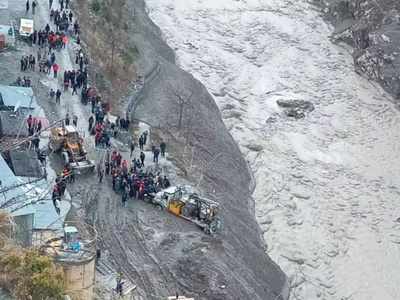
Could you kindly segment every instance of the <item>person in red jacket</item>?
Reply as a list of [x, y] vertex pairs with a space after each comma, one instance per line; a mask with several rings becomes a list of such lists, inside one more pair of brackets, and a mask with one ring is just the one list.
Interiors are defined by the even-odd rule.
[[52, 67], [53, 69], [54, 74], [54, 78], [57, 78], [57, 74], [59, 70], [60, 69], [58, 64], [56, 63], [54, 63]]
[[125, 176], [128, 172], [128, 164], [127, 160], [124, 159], [122, 162], [122, 171]]
[[139, 196], [137, 197], [141, 200], [144, 200], [144, 195], [145, 185], [143, 180], [140, 180], [139, 183], [139, 188], [138, 192]]
[[68, 38], [65, 34], [63, 37], [62, 35], [62, 44], [63, 48], [65, 48], [68, 42]]

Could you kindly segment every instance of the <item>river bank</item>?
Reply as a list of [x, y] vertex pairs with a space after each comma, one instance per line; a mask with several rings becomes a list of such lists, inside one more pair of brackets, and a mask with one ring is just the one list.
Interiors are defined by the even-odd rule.
[[[146, 264], [151, 262], [152, 269], [160, 271], [150, 273], [149, 279], [154, 285], [142, 288], [149, 293], [162, 294], [177, 287], [185, 293], [201, 299], [231, 299], [252, 297], [256, 299], [286, 299], [289, 293], [285, 274], [265, 255], [259, 229], [254, 217], [254, 204], [250, 194], [251, 176], [238, 148], [222, 122], [220, 112], [204, 86], [190, 75], [175, 65], [175, 54], [162, 40], [160, 31], [147, 16], [144, 1], [127, 1], [124, 12], [134, 12], [134, 17], [121, 15], [127, 27], [128, 37], [121, 45], [134, 45], [137, 51], [135, 66], [140, 77], [146, 74], [158, 63], [160, 67], [159, 73], [142, 91], [134, 112], [131, 117], [150, 125], [153, 132], [167, 142], [171, 160], [178, 168], [178, 174], [199, 188], [203, 194], [217, 200], [222, 206], [224, 229], [220, 236], [208, 237], [190, 226], [183, 226], [160, 217], [159, 222], [165, 226], [156, 226], [156, 230], [150, 230], [153, 225], [148, 224], [139, 231], [147, 228], [146, 239], [142, 242], [152, 260], [145, 259]], [[128, 253], [132, 258], [131, 267], [140, 273], [140, 263], [143, 259], [139, 253]], [[79, 18], [90, 20], [90, 8], [83, 6], [86, 2], [80, 2]], [[89, 49], [95, 47], [86, 37], [90, 32], [83, 30], [82, 39], [86, 42]], [[118, 241], [122, 248], [133, 245], [128, 244], [132, 237], [125, 241], [119, 237]], [[94, 54], [90, 59], [96, 66], [101, 66]], [[117, 259], [117, 263], [124, 264], [125, 259]], [[174, 280], [167, 279], [166, 274], [170, 274]], [[182, 114], [178, 114], [181, 104]]]
[[[256, 215], [267, 244], [267, 252], [289, 276], [293, 299], [399, 299], [398, 278], [390, 265], [399, 261], [398, 224], [399, 209], [396, 203], [400, 187], [397, 159], [398, 154], [399, 114], [395, 107], [393, 98], [378, 86], [355, 73], [351, 48], [343, 44], [333, 45], [331, 38], [334, 29], [325, 22], [325, 14], [306, 1], [226, 1], [159, 1], [147, 0], [149, 15], [162, 30], [164, 38], [176, 53], [178, 65], [202, 82], [213, 95], [226, 125], [255, 174], [256, 186], [253, 196], [256, 201]], [[293, 100], [310, 101], [316, 108], [302, 119], [289, 118], [276, 100]]]

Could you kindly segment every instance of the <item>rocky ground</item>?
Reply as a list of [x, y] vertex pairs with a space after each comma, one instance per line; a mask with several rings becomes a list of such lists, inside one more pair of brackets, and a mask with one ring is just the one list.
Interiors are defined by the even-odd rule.
[[[98, 184], [96, 176], [84, 174], [69, 189], [77, 216], [95, 225], [99, 233], [99, 242], [105, 262], [115, 271], [121, 270], [125, 278], [137, 285], [136, 298], [141, 299], [162, 299], [177, 292], [203, 299], [286, 299], [288, 294], [286, 277], [277, 265], [265, 255], [259, 229], [254, 217], [254, 205], [250, 193], [251, 176], [238, 148], [223, 124], [217, 107], [204, 87], [191, 76], [178, 68], [174, 63], [173, 53], [162, 41], [158, 30], [146, 16], [143, 1], [131, 1], [135, 14], [135, 30], [132, 34], [140, 55], [137, 64], [137, 70], [144, 75], [157, 61], [161, 66], [160, 75], [142, 91], [140, 101], [133, 117], [151, 125], [156, 139], [161, 137], [167, 140], [169, 157], [159, 165], [170, 176], [173, 183], [190, 183], [197, 186], [200, 191], [221, 203], [225, 230], [218, 236], [207, 236], [194, 225], [158, 210], [146, 203], [130, 201], [126, 209], [121, 206], [120, 197], [112, 191], [109, 177], [102, 186]], [[77, 96], [73, 96], [68, 92], [64, 93], [59, 106], [52, 104], [47, 96], [48, 89], [61, 86], [61, 78], [55, 79], [51, 76], [28, 72], [33, 80], [33, 87], [49, 120], [57, 120], [64, 117], [66, 113], [78, 115], [80, 132], [85, 135], [85, 143], [91, 159], [98, 160], [104, 153], [94, 148], [93, 139], [88, 134], [86, 121], [90, 114], [89, 108], [82, 105]], [[15, 52], [2, 53], [0, 57], [2, 66], [7, 66], [7, 72], [0, 72], [1, 83], [10, 83], [20, 74], [18, 62], [21, 55], [35, 54], [37, 49], [21, 44]], [[71, 40], [67, 50], [58, 51], [56, 56], [62, 72], [76, 67], [71, 59], [78, 46]], [[36, 28], [43, 28], [49, 21], [48, 1], [40, 0], [35, 17]], [[24, 15], [25, 1], [9, 1], [9, 11], [15, 20]], [[177, 117], [180, 96], [192, 99], [186, 105], [180, 126]], [[126, 146], [117, 140], [113, 140], [113, 145], [127, 155]], [[50, 161], [56, 170], [60, 169], [59, 159], [53, 154]], [[109, 299], [108, 291], [101, 289], [102, 298]], [[95, 65], [96, 58], [91, 59]]]
[[359, 0], [355, 1], [339, 0], [315, 0], [324, 7], [324, 11], [331, 22], [335, 25], [336, 29], [333, 35], [334, 39], [345, 41], [354, 47], [353, 55], [355, 70], [369, 78], [380, 83], [385, 90], [392, 94], [396, 100], [400, 100], [400, 2], [395, 0]]

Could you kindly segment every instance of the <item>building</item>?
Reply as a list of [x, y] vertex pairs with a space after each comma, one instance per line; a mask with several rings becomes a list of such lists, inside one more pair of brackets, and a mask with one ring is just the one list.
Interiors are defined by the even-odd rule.
[[13, 172], [16, 176], [25, 177], [37, 178], [41, 178], [45, 176], [45, 169], [38, 159], [38, 153], [32, 149], [28, 149], [24, 150], [22, 149], [14, 150], [3, 152], [3, 157], [7, 163], [9, 167]]
[[10, 25], [1, 25], [0, 23], [0, 33], [1, 41], [4, 41], [4, 44], [1, 43], [0, 46], [0, 51], [3, 49], [9, 48], [11, 45], [11, 47], [15, 47], [15, 35], [14, 28]]
[[97, 234], [94, 228], [86, 224], [80, 223], [73, 223], [69, 222], [64, 226], [63, 235], [58, 237], [49, 239], [41, 249], [50, 256], [53, 257], [55, 263], [63, 270], [66, 282], [66, 292], [73, 300], [88, 300], [93, 299], [94, 295], [95, 277], [96, 244]]
[[38, 105], [32, 89], [27, 87], [13, 86], [0, 85], [0, 137], [12, 136], [15, 137], [24, 137], [28, 136], [28, 131], [26, 121], [29, 115], [31, 115], [42, 122], [42, 126], [48, 125], [48, 120], [44, 118], [44, 114]]
[[15, 112], [12, 110], [7, 110], [3, 111], [0, 111], [0, 137], [28, 137], [28, 128], [26, 123], [26, 119], [27, 119], [29, 115], [27, 111]]
[[0, 208], [10, 212], [15, 219], [17, 224], [16, 233], [16, 240], [25, 246], [40, 246], [38, 245], [51, 237], [59, 236], [62, 232], [65, 218], [71, 207], [70, 202], [64, 200], [60, 202], [60, 215], [57, 214], [51, 199], [52, 186], [44, 177], [34, 177], [18, 176], [13, 172], [1, 154], [0, 156]]
[[37, 105], [36, 97], [34, 96], [32, 88], [29, 87], [13, 86], [0, 85], [0, 110], [12, 110], [16, 111], [20, 109], [32, 112], [40, 107]]

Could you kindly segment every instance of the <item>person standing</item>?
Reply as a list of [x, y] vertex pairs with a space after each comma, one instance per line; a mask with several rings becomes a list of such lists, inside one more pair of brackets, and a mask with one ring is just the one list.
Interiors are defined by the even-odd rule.
[[72, 121], [74, 126], [77, 127], [78, 117], [75, 115], [73, 115], [73, 120]]
[[167, 177], [165, 176], [164, 175], [163, 182], [163, 187], [166, 188], [170, 187], [170, 183]]
[[146, 130], [143, 134], [143, 145], [146, 145], [147, 141], [148, 131]]
[[135, 149], [135, 143], [133, 135], [131, 140], [130, 147], [130, 157], [132, 157], [132, 155]]
[[69, 112], [68, 114], [67, 112], [65, 119], [65, 125], [68, 126], [69, 126], [70, 122]]
[[32, 143], [34, 150], [38, 150], [39, 148], [40, 139], [37, 133], [34, 136], [33, 140], [32, 138]]
[[110, 173], [110, 165], [109, 161], [105, 161], [105, 174], [108, 176]]
[[26, 14], [28, 14], [30, 6], [29, 0], [27, 0], [26, 3]]
[[143, 136], [142, 134], [139, 138], [139, 144], [140, 150], [143, 150], [143, 146], [144, 144], [143, 140]]
[[42, 128], [42, 124], [41, 120], [38, 120], [37, 127], [37, 129], [36, 129], [39, 134], [40, 134], [40, 132]]
[[158, 159], [160, 152], [161, 151], [157, 148], [155, 148], [153, 154], [153, 162], [157, 164], [158, 163]]
[[32, 124], [33, 124], [33, 120], [32, 115], [29, 115], [27, 119], [28, 131], [29, 132], [31, 132]]
[[161, 157], [165, 157], [166, 145], [166, 144], [163, 140], [160, 144], [160, 147]]
[[55, 96], [55, 91], [51, 88], [49, 92], [49, 96], [51, 100], [53, 100]]
[[61, 92], [61, 90], [59, 89], [57, 89], [56, 94], [56, 104], [60, 104]]
[[78, 85], [76, 81], [75, 80], [72, 84], [72, 90], [73, 88], [72, 93], [73, 96], [74, 94], [77, 95], [77, 89]]
[[36, 14], [35, 13], [35, 11], [37, 4], [35, 0], [33, 0], [32, 3], [32, 15]]
[[59, 70], [59, 68], [58, 64], [55, 63], [52, 65], [54, 74], [54, 78], [57, 78], [57, 74]]
[[90, 135], [91, 133], [94, 121], [94, 118], [92, 114], [89, 118], [88, 122], [89, 124], [88, 129]]
[[32, 72], [33, 71], [35, 71], [35, 67], [36, 61], [35, 56], [32, 56], [30, 62]]
[[112, 187], [115, 192], [116, 188], [117, 173], [115, 169], [112, 173]]
[[126, 184], [123, 184], [122, 193], [122, 206], [125, 207], [126, 207], [126, 203], [128, 196], [128, 192]]
[[140, 156], [141, 163], [141, 167], [144, 167], [145, 155], [143, 151], [141, 151]]
[[99, 183], [102, 183], [103, 177], [104, 175], [104, 171], [102, 167], [99, 167], [98, 170]]

